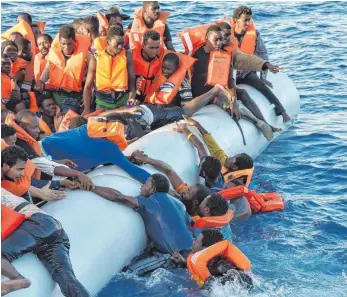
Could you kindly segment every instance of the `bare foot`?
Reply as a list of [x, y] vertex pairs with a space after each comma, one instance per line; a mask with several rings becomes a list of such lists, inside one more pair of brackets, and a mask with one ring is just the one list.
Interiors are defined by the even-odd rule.
[[272, 127], [274, 126], [269, 125], [274, 133], [281, 132], [282, 130], [282, 128]]
[[16, 291], [22, 289], [27, 288], [31, 285], [31, 281], [28, 279], [24, 278], [22, 279], [9, 280], [7, 281], [1, 282], [1, 296], [4, 296], [14, 291]]
[[286, 123], [290, 121], [291, 121], [291, 119], [288, 114], [284, 111], [282, 114], [284, 124], [285, 123]]
[[266, 123], [260, 120], [256, 123], [256, 127], [261, 131], [265, 138], [269, 141], [273, 139], [273, 133], [271, 127]]

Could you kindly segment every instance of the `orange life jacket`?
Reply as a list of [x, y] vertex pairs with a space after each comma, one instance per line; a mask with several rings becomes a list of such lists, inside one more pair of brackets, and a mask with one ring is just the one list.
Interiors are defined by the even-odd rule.
[[192, 277], [201, 287], [204, 283], [211, 275], [210, 271], [208, 269], [207, 265], [210, 260], [217, 256], [223, 256], [229, 260], [236, 267], [241, 270], [251, 270], [251, 264], [249, 260], [235, 245], [231, 244], [228, 240], [224, 240], [213, 245], [203, 250], [193, 254], [192, 253], [188, 256], [187, 263], [187, 267]]
[[98, 13], [96, 15], [99, 21], [99, 26], [103, 27], [106, 31], [106, 33], [109, 28], [109, 23], [105, 15], [100, 12], [96, 12]]
[[26, 68], [29, 63], [29, 62], [21, 58], [17, 58], [17, 60], [16, 61], [12, 63], [11, 68], [10, 76], [13, 77], [19, 71]]
[[[25, 169], [24, 170], [24, 176], [19, 179], [19, 180], [15, 182], [6, 180], [1, 180], [1, 185], [3, 188], [17, 196], [21, 196], [25, 194], [29, 189], [31, 185], [31, 177], [33, 177], [37, 179], [40, 179], [41, 175], [41, 170], [37, 169], [35, 165], [31, 160], [27, 160]], [[4, 140], [2, 138], [1, 143], [1, 151], [8, 147], [8, 146]]]
[[69, 125], [72, 119], [80, 115], [77, 113], [70, 109], [69, 109], [67, 113], [64, 116], [61, 122], [57, 131], [57, 132], [61, 132], [69, 130]]
[[213, 85], [219, 84], [226, 88], [228, 87], [229, 78], [230, 74], [230, 67], [232, 59], [232, 55], [228, 51], [222, 50], [216, 51], [211, 51], [209, 55], [209, 60], [207, 76], [206, 81], [206, 85], [210, 85], [215, 86]]
[[127, 145], [128, 145], [124, 134], [124, 125], [117, 121], [109, 121], [103, 117], [89, 117], [88, 119], [87, 132], [89, 137], [94, 138], [106, 138], [118, 146], [122, 151], [126, 149]]
[[37, 113], [39, 110], [39, 108], [37, 104], [37, 101], [35, 93], [30, 91], [29, 93], [28, 91], [28, 93], [30, 100], [30, 105], [29, 110], [35, 113]]
[[[236, 47], [242, 52], [251, 55], [253, 55], [255, 50], [257, 37], [256, 30], [253, 19], [251, 19], [251, 21], [248, 27], [246, 32], [241, 41], [241, 45], [236, 39]], [[235, 28], [235, 23], [231, 18], [230, 22], [232, 27], [232, 36], [234, 36]]]
[[35, 40], [35, 37], [31, 28], [31, 27], [26, 21], [22, 20], [4, 33], [2, 34], [1, 38], [4, 39], [8, 40], [11, 33], [16, 32], [18, 32], [22, 34], [24, 38], [31, 42], [32, 53], [34, 54], [38, 53], [38, 51]]
[[[167, 79], [160, 70], [160, 74], [156, 77], [153, 83], [150, 88], [145, 101], [152, 104], [161, 104], [165, 105], [170, 104], [175, 97], [184, 79], [185, 79], [186, 73], [193, 65], [197, 59], [178, 53], [174, 53], [179, 56], [180, 64], [176, 72]], [[165, 83], [174, 87], [168, 92], [164, 89], [163, 91], [162, 87]], [[165, 51], [162, 60], [168, 52], [172, 51]]]
[[1, 73], [1, 98], [3, 103], [4, 101], [5, 105], [11, 98], [11, 93], [14, 88], [15, 88], [15, 84], [13, 80], [7, 75], [3, 73]]
[[126, 50], [123, 48], [120, 53], [115, 56], [112, 56], [108, 54], [105, 47], [103, 50], [99, 51], [96, 60], [97, 63], [96, 68], [96, 89], [99, 91], [124, 91], [128, 90], [128, 78], [127, 63]]
[[38, 21], [40, 22], [36, 22], [36, 23], [38, 26], [41, 32], [41, 34], [44, 33], [45, 28], [46, 24], [46, 22], [42, 21]]
[[282, 196], [278, 193], [256, 193], [254, 190], [250, 190], [243, 186], [237, 186], [227, 189], [223, 190], [219, 192], [225, 199], [230, 200], [236, 198], [240, 196], [245, 196], [250, 204], [251, 209], [253, 213], [263, 212], [278, 211], [284, 210], [284, 201]]
[[143, 79], [141, 87], [141, 92], [144, 94], [148, 94], [150, 88], [156, 76], [160, 73], [161, 69], [161, 62], [159, 57], [157, 57], [153, 60], [150, 62], [145, 61], [141, 53], [142, 49], [138, 47], [133, 51], [133, 64], [136, 77], [137, 76], [143, 76]]
[[249, 187], [253, 175], [254, 169], [254, 167], [247, 169], [234, 171], [230, 171], [230, 170], [223, 166], [221, 170], [225, 183], [228, 183], [233, 180], [237, 179], [241, 177], [246, 176], [246, 181], [245, 186], [248, 187]]
[[192, 218], [194, 222], [193, 228], [221, 228], [229, 224], [233, 217], [234, 213], [234, 211], [230, 210], [224, 215], [220, 216], [211, 216], [207, 217], [193, 216]]
[[42, 156], [42, 151], [39, 142], [37, 141], [26, 132], [23, 128], [16, 124], [14, 118], [15, 118], [14, 114], [9, 114], [6, 118], [4, 123], [16, 129], [17, 135], [18, 138], [21, 139], [29, 144], [33, 149], [38, 156]]
[[1, 204], [1, 242], [5, 239], [17, 229], [22, 223], [25, 219], [25, 215], [19, 213], [5, 206], [5, 205]]
[[61, 49], [59, 39], [58, 41], [59, 36], [56, 37], [47, 56], [47, 59], [50, 63], [50, 76], [49, 74], [50, 85], [55, 88], [62, 89], [79, 92], [82, 90], [82, 83], [88, 52], [90, 45], [90, 36], [84, 36], [76, 35], [76, 46], [74, 52], [70, 58], [66, 61]]

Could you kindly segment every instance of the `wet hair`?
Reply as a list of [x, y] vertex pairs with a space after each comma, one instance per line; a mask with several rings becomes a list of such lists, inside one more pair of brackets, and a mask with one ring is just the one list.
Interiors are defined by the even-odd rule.
[[211, 156], [206, 156], [206, 157], [203, 162], [202, 165], [201, 169], [203, 170], [206, 176], [212, 179], [216, 179], [219, 175], [221, 171], [222, 166], [220, 161], [215, 157]]
[[16, 48], [18, 52], [18, 47], [16, 43], [12, 41], [8, 40], [4, 41], [1, 44], [1, 53], [3, 53], [6, 47], [11, 45], [12, 46], [16, 47]]
[[240, 18], [242, 14], [244, 14], [252, 16], [252, 12], [251, 8], [243, 5], [242, 5], [238, 7], [234, 10], [232, 18], [234, 20], [236, 20]]
[[31, 117], [35, 117], [36, 119], [36, 114], [28, 109], [25, 109], [20, 111], [16, 114], [15, 118], [15, 122], [18, 124], [20, 124], [23, 120], [25, 118]]
[[208, 247], [213, 245], [219, 242], [224, 240], [223, 236], [220, 230], [216, 229], [204, 229], [206, 230], [202, 230], [201, 234], [203, 235], [202, 242], [202, 246], [204, 247]]
[[32, 22], [32, 16], [28, 13], [21, 13], [17, 16], [22, 18], [25, 19], [31, 26]]
[[151, 5], [158, 2], [159, 1], [143, 1], [143, 8], [146, 8]]
[[120, 36], [121, 37], [125, 36], [124, 35], [124, 32], [122, 28], [118, 26], [111, 26], [107, 35], [107, 40], [109, 41], [116, 37]]
[[16, 133], [16, 129], [6, 124], [1, 124], [1, 137], [3, 138], [15, 135]]
[[197, 189], [195, 196], [194, 194], [193, 200], [198, 200], [199, 204], [208, 196], [211, 194], [211, 190], [206, 186], [201, 184], [195, 184], [195, 185]]
[[235, 159], [236, 159], [235, 164], [238, 168], [238, 170], [240, 170], [249, 169], [253, 167], [253, 161], [252, 157], [245, 153], [241, 153], [243, 154], [237, 155]]
[[72, 38], [70, 39], [76, 40], [75, 32], [73, 27], [71, 26], [65, 25], [61, 27], [59, 31], [59, 39], [61, 38], [68, 39]]
[[212, 193], [207, 199], [206, 208], [207, 206], [210, 210], [210, 215], [213, 216], [221, 216], [226, 214], [228, 210], [228, 204], [227, 202], [221, 194], [217, 193]]
[[106, 117], [107, 120], [112, 121], [116, 121], [120, 122], [124, 125], [128, 125], [127, 119], [121, 114], [117, 114], [119, 113], [115, 114], [114, 114]]
[[180, 60], [179, 59], [178, 55], [174, 53], [169, 53], [165, 55], [163, 59], [163, 62], [166, 61], [172, 62], [177, 68], [179, 65]]
[[222, 30], [226, 29], [227, 30], [231, 30], [232, 29], [230, 25], [226, 22], [221, 22], [219, 25], [219, 26]]
[[160, 34], [157, 32], [153, 30], [148, 30], [148, 31], [144, 33], [143, 38], [143, 44], [147, 44], [145, 43], [150, 39], [154, 40], [155, 41], [161, 40], [160, 39]]
[[99, 34], [99, 21], [97, 17], [95, 16], [86, 16], [88, 17], [84, 18], [84, 22], [86, 29], [92, 34], [90, 35], [96, 36], [94, 35], [98, 36]]
[[52, 99], [54, 100], [53, 96], [50, 92], [46, 92], [48, 93], [42, 94], [39, 96], [38, 95], [37, 102], [38, 107], [43, 108], [43, 102], [48, 99]]
[[26, 162], [28, 159], [28, 155], [24, 150], [24, 149], [16, 145], [11, 146], [7, 147], [1, 152], [1, 165], [3, 166], [5, 162], [8, 166], [12, 167], [21, 161]]
[[46, 33], [41, 33], [43, 34], [39, 34], [36, 38], [36, 42], [38, 39], [39, 38], [43, 37], [47, 38], [50, 43], [54, 42], [53, 41], [53, 40], [52, 36]]
[[69, 128], [72, 129], [78, 128], [88, 123], [87, 119], [82, 116], [78, 116], [74, 118], [70, 121], [69, 126]]
[[14, 113], [15, 113], [15, 109], [17, 105], [23, 102], [24, 103], [23, 101], [17, 98], [13, 98], [7, 102], [6, 105], [5, 105], [8, 110], [13, 112]]
[[156, 188], [156, 192], [159, 192], [168, 193], [169, 189], [170, 189], [170, 185], [168, 180], [167, 177], [161, 174], [155, 174], [151, 175], [152, 182], [155, 188]]
[[23, 37], [20, 37], [15, 40], [15, 44], [17, 45], [18, 50], [23, 50], [23, 49], [28, 47], [30, 43], [31, 42]]
[[72, 28], [73, 28], [75, 32], [82, 26], [84, 25], [84, 19], [82, 18], [77, 18], [79, 19], [75, 19], [72, 23]]
[[22, 37], [25, 37], [19, 32], [12, 32], [9, 36], [10, 38], [12, 34], [13, 35], [15, 36], [15, 39]]
[[208, 28], [206, 32], [206, 36], [205, 34], [206, 39], [207, 39], [210, 33], [213, 32], [221, 32], [222, 29], [218, 26], [216, 25], [212, 25], [209, 27]]

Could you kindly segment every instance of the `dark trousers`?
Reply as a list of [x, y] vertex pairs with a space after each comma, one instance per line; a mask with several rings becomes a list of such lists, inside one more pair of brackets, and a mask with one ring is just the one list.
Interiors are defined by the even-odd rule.
[[245, 84], [253, 87], [256, 89], [267, 98], [269, 102], [275, 105], [275, 112], [278, 116], [282, 114], [285, 110], [283, 106], [279, 100], [273, 93], [269, 87], [265, 84], [265, 82], [260, 79], [256, 73], [257, 72], [249, 72], [251, 73], [247, 74], [245, 78], [237, 78], [236, 83], [237, 84]]
[[69, 255], [69, 250], [70, 246], [68, 236], [62, 228], [59, 222], [52, 217], [42, 213], [36, 213], [31, 216], [31, 218], [27, 219], [7, 238], [2, 243], [2, 256], [11, 262], [23, 255], [31, 252], [35, 253], [51, 275], [53, 280], [59, 285], [64, 296], [69, 297], [90, 297], [89, 293], [77, 279], [73, 271]]

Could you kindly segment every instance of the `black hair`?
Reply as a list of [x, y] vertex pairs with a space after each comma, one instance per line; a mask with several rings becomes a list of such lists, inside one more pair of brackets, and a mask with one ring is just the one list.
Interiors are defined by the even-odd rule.
[[206, 230], [202, 230], [201, 234], [203, 235], [202, 242], [202, 246], [205, 247], [209, 247], [219, 242], [224, 240], [223, 235], [220, 230], [216, 229], [204, 229]]
[[[1, 112], [1, 123], [4, 123], [8, 115], [8, 114], [13, 113], [13, 112], [7, 109], [2, 109]], [[14, 99], [10, 100], [11, 101]]]
[[128, 125], [127, 119], [121, 114], [115, 113], [117, 114], [109, 115], [111, 116], [106, 116], [106, 119], [110, 121], [116, 121], [120, 122], [124, 125]]
[[36, 42], [38, 39], [38, 38], [43, 37], [47, 38], [50, 43], [54, 42], [53, 41], [53, 40], [52, 36], [46, 33], [41, 33], [43, 34], [39, 34], [36, 38]]
[[143, 44], [144, 44], [150, 39], [154, 40], [155, 41], [161, 40], [160, 39], [160, 34], [157, 32], [153, 30], [149, 30], [145, 32], [143, 36]]
[[12, 35], [16, 35], [16, 39], [20, 37], [24, 37], [23, 34], [22, 34], [19, 32], [13, 32], [8, 36], [10, 37]]
[[143, 8], [147, 8], [148, 6], [158, 2], [159, 1], [143, 1]]
[[239, 19], [240, 18], [242, 14], [244, 14], [252, 16], [252, 12], [251, 8], [247, 6], [242, 5], [240, 6], [234, 10], [232, 18], [234, 21]]
[[222, 30], [219, 26], [215, 25], [211, 25], [210, 28], [209, 26], [206, 32], [206, 39], [207, 39], [209, 34], [212, 32], [221, 32]]
[[251, 169], [253, 166], [253, 159], [249, 155], [245, 153], [240, 153], [242, 154], [237, 155], [235, 159], [236, 159], [235, 164], [238, 168], [238, 170]]
[[166, 176], [165, 176], [161, 174], [155, 174], [151, 175], [151, 178], [155, 188], [156, 188], [156, 192], [159, 192], [168, 193], [168, 192], [170, 188], [170, 184]]
[[15, 110], [16, 106], [22, 102], [24, 103], [23, 101], [17, 98], [13, 98], [7, 102], [5, 106], [6, 106], [6, 108], [14, 113], [15, 113]]
[[17, 45], [18, 50], [22, 50], [27, 47], [28, 47], [30, 43], [31, 42], [23, 37], [20, 37], [15, 40], [15, 44]]
[[17, 16], [23, 18], [31, 25], [32, 23], [32, 16], [28, 13], [27, 13], [23, 12], [25, 13], [21, 13]]
[[25, 163], [28, 159], [28, 155], [24, 150], [24, 149], [16, 145], [11, 146], [7, 147], [1, 152], [1, 165], [3, 166], [5, 162], [8, 166], [12, 167], [18, 163], [20, 161], [24, 161]]
[[163, 63], [164, 61], [168, 61], [172, 62], [177, 68], [179, 66], [179, 62], [180, 62], [178, 55], [174, 53], [169, 53], [165, 55], [163, 59]]
[[109, 41], [118, 36], [122, 37], [124, 36], [124, 32], [122, 28], [118, 26], [111, 26], [107, 35], [107, 40]]
[[12, 41], [8, 40], [6, 40], [2, 42], [1, 45], [1, 53], [3, 53], [6, 47], [11, 45], [12, 46], [16, 47], [16, 48], [18, 52], [18, 47], [16, 43]]
[[70, 121], [69, 126], [70, 129], [78, 128], [88, 123], [87, 119], [82, 116], [78, 116], [74, 118]]
[[206, 186], [201, 184], [195, 184], [195, 185], [197, 189], [196, 193], [193, 198], [193, 200], [198, 200], [199, 205], [205, 198], [211, 194], [211, 190]]
[[70, 39], [76, 40], [75, 32], [73, 27], [71, 26], [65, 25], [61, 27], [59, 31], [59, 39], [61, 38], [68, 39], [72, 38]]
[[6, 124], [1, 124], [1, 137], [3, 138], [15, 135], [16, 133], [16, 129]]
[[75, 19], [72, 23], [72, 27], [76, 32], [83, 24], [84, 26], [84, 19], [82, 18], [77, 18], [79, 19]]
[[47, 92], [47, 93], [39, 95], [37, 99], [37, 103], [38, 107], [43, 108], [43, 102], [48, 99], [53, 99], [54, 101], [54, 99], [53, 95], [49, 92]]
[[227, 30], [231, 30], [232, 29], [230, 25], [226, 22], [221, 22], [219, 25], [219, 26], [222, 30], [226, 29]]
[[215, 157], [211, 156], [207, 156], [204, 160], [201, 168], [204, 172], [207, 177], [212, 179], [216, 179], [219, 175], [221, 171], [222, 166], [220, 161]]
[[39, 28], [38, 24], [34, 23], [35, 24], [31, 24], [31, 28], [35, 28], [33, 27]]
[[227, 202], [221, 194], [217, 193], [212, 193], [207, 199], [206, 208], [207, 206], [210, 210], [210, 215], [213, 216], [221, 216], [226, 214], [228, 210], [228, 204]]
[[86, 27], [93, 36], [98, 36], [99, 34], [99, 21], [97, 17], [95, 16], [86, 16], [88, 17], [84, 18], [84, 23], [86, 26]]
[[36, 114], [28, 109], [25, 109], [20, 111], [16, 114], [15, 118], [15, 122], [18, 124], [20, 124], [23, 120], [24, 118], [31, 117], [35, 117], [35, 118], [37, 117]]

